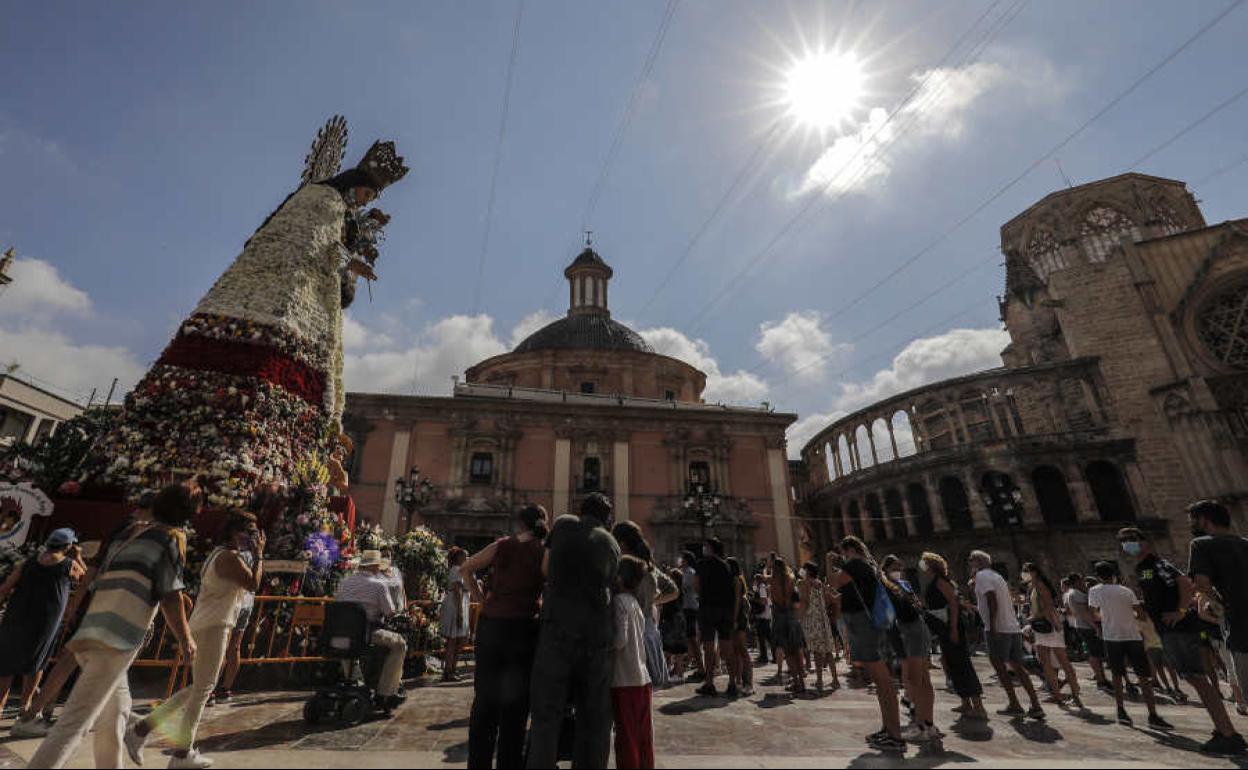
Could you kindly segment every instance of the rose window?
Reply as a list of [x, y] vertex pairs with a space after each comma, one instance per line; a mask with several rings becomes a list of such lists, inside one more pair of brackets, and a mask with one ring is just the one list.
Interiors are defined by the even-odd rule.
[[1248, 285], [1244, 285], [1218, 296], [1201, 311], [1197, 319], [1196, 331], [1201, 342], [1219, 361], [1237, 368], [1248, 368]]

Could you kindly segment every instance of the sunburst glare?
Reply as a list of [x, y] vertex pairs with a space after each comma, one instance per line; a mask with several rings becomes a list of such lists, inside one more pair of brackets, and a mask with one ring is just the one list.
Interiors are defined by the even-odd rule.
[[786, 101], [789, 113], [797, 122], [809, 128], [821, 131], [837, 128], [851, 117], [861, 105], [864, 83], [864, 75], [858, 58], [851, 53], [817, 52], [797, 61], [787, 73], [786, 88]]

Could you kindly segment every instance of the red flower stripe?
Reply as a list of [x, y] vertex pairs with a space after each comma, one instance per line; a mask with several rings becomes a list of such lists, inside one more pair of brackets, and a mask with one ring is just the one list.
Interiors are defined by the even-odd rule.
[[322, 406], [325, 389], [325, 374], [312, 367], [268, 346], [193, 335], [178, 335], [167, 347], [158, 361], [159, 365], [175, 366], [198, 371], [218, 372], [241, 376], [253, 376], [286, 390], [315, 406]]

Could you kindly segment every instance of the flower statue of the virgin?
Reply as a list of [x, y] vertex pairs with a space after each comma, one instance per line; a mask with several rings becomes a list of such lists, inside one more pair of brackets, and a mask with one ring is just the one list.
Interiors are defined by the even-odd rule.
[[344, 403], [342, 334], [343, 310], [353, 297], [356, 277], [375, 278], [376, 245], [388, 216], [366, 205], [409, 171], [391, 142], [375, 142], [355, 168], [339, 171], [346, 141], [346, 121], [336, 116], [321, 130], [306, 161], [302, 185], [267, 218], [181, 326], [160, 357], [127, 398], [117, 424], [100, 445], [98, 475], [136, 496], [172, 478], [197, 476], [211, 507], [243, 506], [256, 485], [288, 482], [299, 461], [328, 459], [338, 436]]

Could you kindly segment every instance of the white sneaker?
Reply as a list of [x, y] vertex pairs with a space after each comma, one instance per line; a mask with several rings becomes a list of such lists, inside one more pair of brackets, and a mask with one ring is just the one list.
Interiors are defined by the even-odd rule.
[[138, 735], [136, 729], [142, 720], [138, 717], [132, 714], [129, 719], [123, 740], [124, 745], [127, 752], [132, 761], [137, 765], [142, 766], [144, 762], [142, 751], [147, 741], [147, 737]]
[[16, 721], [11, 727], [11, 736], [20, 739], [42, 738], [47, 736], [51, 727], [50, 723], [43, 719], [42, 716], [37, 716], [31, 719], [23, 721]]
[[171, 770], [180, 769], [203, 770], [213, 766], [214, 760], [203, 755], [197, 749], [191, 748], [186, 757], [179, 757], [175, 756], [171, 758], [167, 766]]

